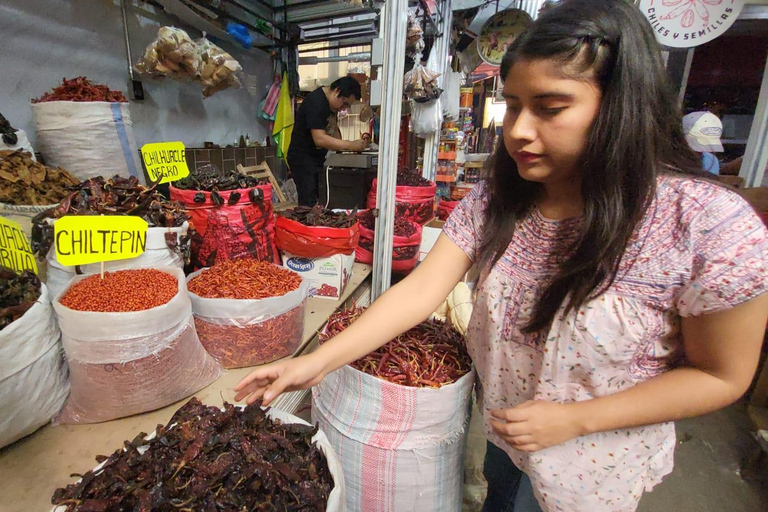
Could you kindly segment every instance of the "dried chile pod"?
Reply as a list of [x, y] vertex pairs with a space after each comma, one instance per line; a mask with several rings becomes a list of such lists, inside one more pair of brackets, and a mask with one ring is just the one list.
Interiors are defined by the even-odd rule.
[[12, 132], [8, 133], [4, 133], [2, 136], [2, 140], [7, 144], [12, 146], [17, 144], [18, 140], [18, 136], [15, 132]]
[[224, 204], [224, 200], [218, 191], [214, 190], [212, 191], [211, 192], [211, 198], [212, 202], [218, 206], [220, 206]]
[[258, 188], [254, 188], [249, 191], [249, 198], [252, 203], [263, 202], [264, 198], [262, 190]]
[[227, 202], [229, 205], [233, 205], [237, 203], [240, 199], [241, 197], [241, 193], [236, 191], [235, 191], [230, 194]]
[[201, 192], [195, 193], [195, 194], [193, 198], [193, 201], [200, 204], [205, 203], [206, 199], [205, 198], [205, 194]]

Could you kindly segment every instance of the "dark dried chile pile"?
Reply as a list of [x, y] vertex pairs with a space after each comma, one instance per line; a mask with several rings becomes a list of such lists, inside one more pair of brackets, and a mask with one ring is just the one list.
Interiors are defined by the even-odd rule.
[[[414, 387], [428, 387], [437, 388], [454, 382], [471, 371], [471, 361], [466, 350], [464, 337], [448, 323], [432, 320], [427, 320], [397, 337], [379, 349], [353, 362], [351, 366], [363, 372], [397, 384]], [[330, 317], [326, 328], [320, 336], [320, 344], [341, 332], [364, 312], [364, 308], [354, 308], [337, 312]]]
[[224, 410], [204, 405], [194, 398], [177, 411], [166, 426], [158, 425], [155, 438], [147, 441], [143, 432], [109, 457], [98, 456], [97, 461], [106, 463], [98, 472], [88, 471], [79, 482], [56, 490], [51, 503], [66, 507], [66, 512], [172, 512], [191, 511], [200, 512], [279, 511], [325, 511], [328, 497], [334, 484], [323, 453], [310, 441], [318, 428], [296, 424], [283, 424], [268, 418], [258, 403], [241, 409], [225, 402]]
[[71, 79], [62, 78], [62, 84], [56, 87], [50, 92], [45, 93], [42, 97], [31, 100], [34, 103], [57, 101], [93, 102], [95, 101], [106, 102], [125, 102], [127, 101], [122, 92], [110, 90], [107, 86], [94, 83], [85, 77], [82, 76]]
[[9, 268], [0, 265], [0, 331], [22, 316], [33, 306], [40, 296], [41, 292], [41, 284], [37, 275], [27, 269], [20, 274]]
[[18, 144], [18, 137], [15, 129], [11, 125], [9, 121], [0, 113], [0, 134], [2, 137], [2, 141], [6, 144], [12, 146]]
[[296, 221], [306, 226], [318, 226], [338, 228], [351, 228], [357, 221], [357, 213], [356, 209], [350, 213], [338, 212], [325, 208], [319, 204], [312, 207], [300, 206], [278, 213], [287, 219]]
[[[407, 238], [413, 236], [416, 232], [416, 227], [408, 219], [401, 215], [395, 215], [394, 231], [394, 235], [400, 237], [405, 237]], [[372, 231], [375, 231], [375, 218], [372, 210], [367, 210], [358, 214], [358, 219], [362, 226]]]
[[[141, 185], [136, 177], [127, 178], [116, 176], [108, 180], [101, 177], [92, 178], [70, 188], [69, 194], [61, 201], [57, 207], [38, 214], [33, 220], [32, 241], [32, 248], [35, 253], [44, 256], [53, 242], [53, 226], [46, 223], [46, 219], [55, 219], [67, 215], [128, 215], [142, 217], [150, 226], [161, 227], [180, 227], [190, 218], [185, 209], [179, 202], [170, 202], [156, 190], [157, 184], [147, 187]], [[177, 249], [176, 235], [171, 233], [172, 237], [167, 237], [171, 249]]]
[[399, 186], [424, 187], [431, 186], [432, 182], [423, 177], [419, 172], [402, 168], [397, 170], [397, 178], [396, 185]]
[[186, 190], [215, 191], [221, 191], [250, 188], [262, 185], [267, 184], [269, 180], [261, 180], [254, 177], [243, 174], [235, 170], [229, 171], [221, 171], [213, 165], [200, 166], [186, 177], [178, 181], [173, 184], [175, 188]]

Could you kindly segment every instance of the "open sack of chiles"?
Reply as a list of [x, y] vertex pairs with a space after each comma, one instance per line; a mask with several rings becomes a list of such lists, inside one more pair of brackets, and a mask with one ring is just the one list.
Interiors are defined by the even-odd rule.
[[158, 36], [146, 49], [142, 58], [135, 68], [141, 73], [159, 77], [165, 76], [178, 80], [199, 82], [204, 85], [203, 96], [208, 97], [218, 91], [228, 88], [239, 88], [241, 84], [235, 74], [242, 69], [238, 62], [228, 53], [205, 38], [194, 42], [184, 30], [172, 27], [161, 27], [158, 31]]
[[0, 202], [15, 205], [48, 205], [57, 203], [69, 193], [67, 187], [79, 184], [79, 180], [60, 167], [54, 168], [47, 167], [34, 160], [31, 153], [21, 150], [0, 150]]

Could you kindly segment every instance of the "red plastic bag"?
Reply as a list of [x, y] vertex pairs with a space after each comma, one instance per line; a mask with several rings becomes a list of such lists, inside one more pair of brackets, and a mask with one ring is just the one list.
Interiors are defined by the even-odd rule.
[[[219, 206], [211, 200], [211, 192], [178, 189], [170, 185], [170, 200], [180, 201], [186, 208], [197, 233], [191, 242], [191, 254], [193, 270], [211, 266], [217, 262], [222, 261], [249, 258], [280, 264], [279, 256], [275, 243], [275, 222], [272, 206], [272, 193], [270, 185], [261, 185], [257, 187], [217, 192], [224, 202]], [[239, 197], [229, 204], [230, 196], [237, 193]], [[203, 201], [195, 202], [196, 196]]]
[[438, 205], [437, 215], [439, 219], [444, 221], [448, 218], [460, 201], [449, 201], [441, 200]]
[[[437, 188], [435, 183], [431, 182], [430, 186], [421, 187], [401, 186], [396, 186], [396, 215], [404, 216], [410, 220], [423, 225], [434, 219], [434, 202]], [[377, 180], [374, 178], [371, 188], [367, 197], [367, 209], [376, 208]]]
[[[416, 229], [415, 233], [409, 237], [393, 236], [392, 270], [401, 273], [409, 273], [415, 266], [418, 260], [422, 236], [422, 226], [416, 222], [410, 221]], [[368, 229], [360, 224], [360, 240], [355, 252], [356, 261], [367, 264], [371, 264], [373, 260], [374, 231]]]
[[278, 216], [276, 223], [275, 236], [275, 242], [279, 249], [301, 257], [308, 258], [328, 257], [338, 254], [351, 254], [357, 246], [359, 238], [359, 223], [355, 223], [351, 228], [339, 228], [315, 226], [307, 226], [297, 221]]

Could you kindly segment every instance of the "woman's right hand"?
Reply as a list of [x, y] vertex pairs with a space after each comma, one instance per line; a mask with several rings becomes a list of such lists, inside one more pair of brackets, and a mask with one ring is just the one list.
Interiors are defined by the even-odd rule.
[[262, 405], [267, 406], [281, 393], [309, 388], [321, 382], [325, 375], [323, 362], [313, 354], [271, 364], [254, 370], [239, 382], [234, 389], [237, 393], [235, 397], [236, 402], [246, 398], [246, 403], [250, 405], [259, 399], [263, 400]]

